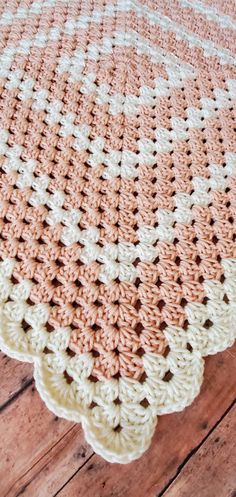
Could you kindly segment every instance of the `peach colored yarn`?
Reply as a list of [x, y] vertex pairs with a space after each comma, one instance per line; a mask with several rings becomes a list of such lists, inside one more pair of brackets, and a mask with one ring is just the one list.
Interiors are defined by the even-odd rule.
[[[178, 410], [191, 402], [198, 392], [202, 379], [202, 356], [221, 350], [232, 343], [235, 334], [229, 323], [236, 304], [236, 234], [235, 225], [236, 191], [235, 103], [236, 89], [236, 56], [235, 3], [230, 1], [154, 0], [71, 0], [11, 0], [0, 3], [1, 45], [0, 84], [0, 163], [1, 169], [0, 184], [1, 206], [0, 239], [2, 314], [1, 348], [18, 359], [35, 361], [37, 387], [50, 408], [69, 419], [81, 418], [88, 439], [98, 453], [111, 461], [126, 462], [139, 456], [147, 447], [154, 429], [157, 414]], [[191, 394], [182, 394], [180, 385], [173, 383], [181, 369], [183, 382], [189, 368], [185, 365], [194, 358], [197, 367], [189, 376]], [[136, 434], [128, 446], [122, 436], [128, 426], [135, 426]], [[83, 361], [82, 377], [88, 369], [82, 384], [74, 364], [77, 359]], [[121, 406], [125, 401], [133, 406], [132, 414], [126, 416]], [[112, 404], [117, 413], [108, 420], [105, 407]], [[83, 390], [83, 401], [77, 398], [78, 384]], [[56, 401], [55, 384], [64, 397]], [[154, 394], [158, 389], [164, 393], [158, 403]], [[108, 435], [101, 435], [102, 426], [110, 430]], [[130, 395], [122, 393], [122, 388], [133, 389]], [[135, 421], [141, 413], [148, 421]], [[101, 388], [110, 392], [104, 400]], [[40, 323], [30, 318], [36, 312]]]

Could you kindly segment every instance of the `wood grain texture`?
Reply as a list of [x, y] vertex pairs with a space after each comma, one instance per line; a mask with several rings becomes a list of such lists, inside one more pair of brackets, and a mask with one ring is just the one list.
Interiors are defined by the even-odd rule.
[[163, 497], [188, 497], [192, 495], [195, 497], [213, 497], [217, 496], [224, 497], [235, 497], [236, 493], [236, 439], [235, 435], [236, 431], [236, 406], [234, 406], [194, 456], [189, 461], [171, 486], [163, 495]]
[[20, 362], [12, 359], [0, 352], [0, 408], [13, 397], [16, 395], [19, 390], [25, 387], [29, 383], [32, 378], [33, 367], [32, 364]]
[[178, 472], [179, 467], [189, 455], [202, 441], [207, 434], [219, 420], [234, 399], [235, 393], [236, 358], [236, 346], [220, 354], [208, 358], [206, 362], [205, 379], [200, 395], [190, 407], [179, 413], [160, 417], [156, 432], [150, 449], [138, 460], [127, 465], [109, 464], [95, 454], [59, 493], [58, 497], [98, 497], [158, 497], [165, 487]]
[[[22, 476], [17, 479], [10, 490], [6, 495], [10, 497], [15, 497], [19, 495], [26, 497], [51, 497], [56, 494], [59, 489], [74, 475], [84, 463], [93, 453], [92, 449], [84, 441], [81, 425], [72, 425], [66, 433], [61, 436], [58, 440], [54, 440], [54, 445]], [[70, 423], [67, 424], [69, 428]]]
[[[11, 497], [18, 495], [18, 490], [16, 482], [20, 478], [42, 458], [45, 457], [48, 452], [71, 428], [72, 424], [65, 420], [59, 419], [48, 410], [39, 396], [34, 387], [30, 387], [12, 403], [1, 413], [0, 420], [1, 443], [0, 450], [0, 467], [1, 497]], [[32, 497], [36, 497], [33, 491]]]

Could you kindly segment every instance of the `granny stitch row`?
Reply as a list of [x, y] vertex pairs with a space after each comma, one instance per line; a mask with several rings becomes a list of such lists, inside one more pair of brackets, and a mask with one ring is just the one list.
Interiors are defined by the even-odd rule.
[[8, 0], [0, 0], [0, 168], [0, 347], [7, 354], [20, 360], [34, 362], [36, 386], [48, 407], [58, 415], [82, 423], [87, 439], [97, 453], [110, 461], [126, 463], [140, 456], [148, 448], [159, 415], [181, 410], [193, 401], [199, 391], [203, 379], [204, 356], [223, 350], [232, 344], [236, 336], [235, 316], [236, 308], [236, 153], [235, 140], [236, 54], [236, 11], [234, 1], [150, 0]]

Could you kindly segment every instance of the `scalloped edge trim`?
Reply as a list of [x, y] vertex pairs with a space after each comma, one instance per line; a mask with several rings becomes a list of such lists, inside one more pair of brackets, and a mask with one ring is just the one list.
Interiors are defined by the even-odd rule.
[[[0, 332], [0, 346], [3, 352], [15, 359], [25, 362], [32, 362], [34, 366], [34, 375], [36, 387], [42, 399], [50, 410], [56, 415], [71, 421], [81, 422], [87, 442], [91, 445], [95, 452], [110, 462], [127, 463], [140, 457], [149, 447], [159, 415], [180, 411], [192, 403], [199, 393], [202, 385], [204, 373], [204, 356], [211, 355], [224, 350], [234, 343], [236, 336], [236, 326], [234, 326], [234, 319], [236, 308], [236, 259], [228, 259], [223, 262], [226, 278], [226, 283], [221, 283], [214, 281], [205, 281], [204, 286], [210, 302], [208, 307], [198, 303], [189, 303], [186, 307], [186, 313], [190, 324], [187, 331], [177, 327], [170, 327], [165, 330], [166, 337], [170, 347], [173, 359], [187, 360], [186, 367], [192, 381], [179, 389], [179, 395], [172, 399], [168, 398], [158, 404], [159, 399], [150, 408], [149, 422], [141, 421], [137, 423], [128, 422], [123, 431], [131, 429], [137, 434], [132, 448], [126, 436], [121, 435], [114, 447], [105, 443], [111, 429], [109, 424], [104, 423], [103, 427], [106, 433], [102, 433], [101, 424], [93, 423], [93, 417], [88, 415], [88, 403], [85, 409], [81, 403], [81, 412], [78, 399], [73, 398], [70, 406], [65, 396], [65, 407], [62, 403], [63, 392], [61, 398], [55, 385], [50, 383], [54, 373], [48, 369], [47, 358], [43, 353], [30, 351], [26, 352], [18, 351], [11, 346], [7, 340], [8, 336], [6, 327], [7, 323], [6, 317], [2, 322], [2, 328]], [[150, 374], [149, 378], [155, 378], [155, 368], [160, 366], [159, 362], [163, 356], [156, 354], [147, 354], [145, 370]], [[209, 316], [215, 323], [211, 331], [202, 328], [204, 322]], [[227, 307], [223, 300], [223, 296], [225, 292], [231, 297]], [[186, 346], [188, 342], [192, 347], [192, 352], [187, 351]], [[128, 396], [125, 406], [131, 404]], [[221, 310], [224, 314], [222, 322]], [[48, 386], [46, 375], [48, 370]], [[20, 344], [15, 341], [15, 347]], [[104, 384], [109, 381], [104, 379]]]

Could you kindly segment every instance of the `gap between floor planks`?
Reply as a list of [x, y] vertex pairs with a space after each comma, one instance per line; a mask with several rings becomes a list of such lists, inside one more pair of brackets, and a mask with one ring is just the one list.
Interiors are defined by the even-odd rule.
[[[11, 388], [9, 393], [13, 399], [6, 403], [0, 418], [1, 427], [3, 415], [9, 426], [9, 413], [13, 412], [13, 420], [11, 424], [11, 433], [5, 442], [13, 446], [18, 439], [18, 450], [13, 451], [8, 462], [2, 453], [4, 475], [10, 468], [11, 480], [6, 483], [2, 497], [16, 497], [21, 494], [27, 497], [64, 497], [69, 492], [70, 497], [108, 496], [137, 497], [145, 495], [152, 497], [161, 495], [181, 472], [192, 455], [209, 435], [212, 431], [213, 426], [217, 425], [233, 400], [234, 386], [232, 381], [236, 371], [235, 348], [207, 359], [206, 378], [200, 395], [193, 405], [183, 412], [162, 417], [151, 447], [147, 453], [138, 461], [124, 466], [109, 464], [93, 453], [91, 449], [84, 441], [80, 425], [75, 425], [64, 420], [59, 420], [55, 423], [56, 417], [48, 411], [37, 394], [28, 386], [23, 385], [23, 390], [16, 390], [20, 379], [16, 377], [15, 391], [11, 364]], [[24, 438], [29, 438], [31, 433], [39, 451], [24, 445]], [[41, 427], [38, 432], [35, 427], [40, 417]], [[29, 430], [27, 415], [30, 411], [31, 425]], [[49, 431], [51, 436], [42, 439], [42, 434]], [[17, 465], [13, 461], [20, 458], [23, 463]], [[17, 418], [20, 408], [23, 421]], [[89, 488], [85, 487], [88, 483], [86, 475], [89, 475]], [[113, 492], [113, 482], [117, 491]], [[25, 376], [23, 367], [21, 374]], [[4, 371], [7, 375], [5, 363]], [[176, 434], [173, 442], [173, 433]], [[34, 400], [32, 405], [32, 395]]]
[[33, 369], [32, 364], [13, 360], [7, 356], [0, 352], [0, 412], [26, 388], [33, 382], [33, 378], [32, 371]]
[[221, 421], [201, 445], [200, 447], [184, 466], [167, 490], [159, 495], [165, 497], [177, 497], [175, 496], [187, 497], [191, 496], [194, 488], [194, 497], [214, 497], [219, 496], [236, 497], [236, 477], [235, 473], [236, 461], [236, 440], [235, 436], [236, 426], [236, 406], [234, 402]]

